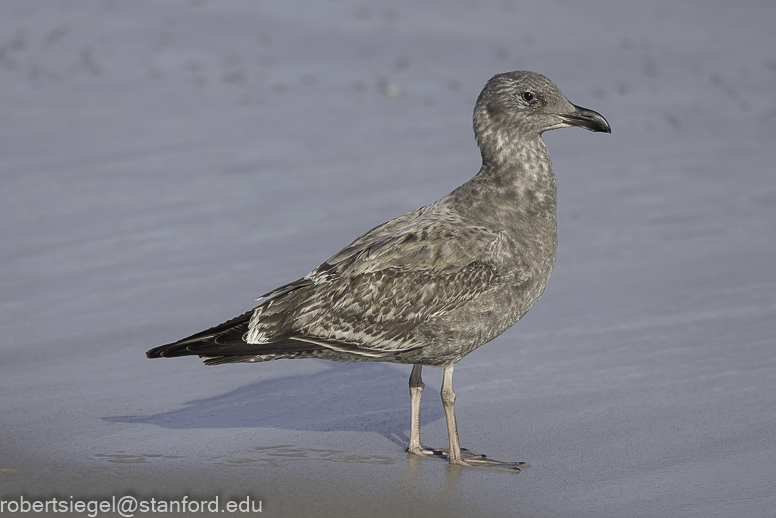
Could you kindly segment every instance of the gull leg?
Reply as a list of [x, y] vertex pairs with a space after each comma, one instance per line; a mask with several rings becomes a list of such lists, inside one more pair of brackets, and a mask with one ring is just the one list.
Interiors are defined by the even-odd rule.
[[[421, 374], [422, 368], [422, 364], [414, 364], [409, 380], [409, 385], [411, 400], [411, 424], [410, 437], [407, 452], [428, 457], [442, 458], [446, 458], [446, 450], [442, 449], [431, 449], [423, 448], [420, 439], [421, 417], [421, 396], [425, 385], [422, 380]], [[456, 397], [453, 393], [453, 399]], [[457, 436], [456, 434], [456, 445], [457, 443]]]
[[528, 464], [520, 462], [504, 462], [488, 459], [485, 455], [474, 453], [460, 447], [454, 408], [456, 396], [452, 387], [453, 366], [446, 367], [444, 371], [441, 394], [446, 417], [449, 439], [449, 449], [431, 449], [423, 448], [420, 441], [420, 409], [421, 395], [425, 385], [421, 378], [422, 365], [415, 364], [410, 375], [409, 382], [411, 401], [411, 427], [409, 444], [406, 451], [414, 454], [436, 458], [447, 458], [450, 464], [454, 464], [466, 466], [486, 466], [518, 470]]
[[450, 464], [454, 464], [466, 466], [485, 466], [517, 470], [528, 465], [522, 462], [503, 462], [487, 458], [486, 455], [474, 453], [460, 447], [457, 425], [454, 408], [456, 397], [452, 385], [452, 381], [454, 366], [445, 366], [441, 391], [441, 397], [446, 416], [449, 439], [449, 448], [447, 457]]
[[422, 455], [428, 453], [421, 447], [420, 436], [420, 428], [421, 396], [425, 385], [422, 381], [421, 375], [422, 365], [415, 364], [410, 375], [409, 382], [409, 386], [411, 401], [411, 427], [409, 444], [407, 448], [408, 452]]
[[454, 405], [456, 397], [452, 387], [452, 379], [454, 367], [453, 365], [444, 368], [444, 372], [441, 390], [441, 397], [446, 417], [449, 439], [449, 446], [448, 459], [450, 464], [461, 464], [468, 465], [463, 460], [460, 446], [454, 409]]

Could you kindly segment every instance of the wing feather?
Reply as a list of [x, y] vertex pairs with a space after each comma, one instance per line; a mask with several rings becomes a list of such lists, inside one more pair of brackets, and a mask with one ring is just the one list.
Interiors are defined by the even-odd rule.
[[466, 224], [459, 216], [445, 211], [444, 207], [432, 204], [374, 228], [334, 255], [305, 277], [279, 287], [260, 297], [261, 303], [251, 311], [224, 323], [176, 342], [147, 351], [148, 357], [200, 355], [210, 364], [263, 360], [284, 357], [313, 357], [326, 351], [342, 354], [343, 359], [357, 357], [379, 358], [425, 346], [416, 338], [415, 329], [472, 301], [507, 278], [502, 274], [504, 257], [514, 254], [519, 247], [507, 239], [504, 233]]
[[[429, 320], [454, 310], [490, 289], [498, 275], [498, 264], [491, 253], [500, 239], [500, 235], [480, 227], [468, 227], [458, 223], [446, 225], [443, 217], [430, 223], [414, 222], [398, 230], [384, 226], [376, 227], [318, 267], [306, 277], [312, 283], [274, 299], [256, 309], [244, 338], [246, 342], [256, 344], [270, 343], [281, 337], [312, 341], [330, 349], [347, 345], [350, 353], [368, 355], [404, 351], [423, 346], [413, 338], [413, 330]], [[460, 242], [468, 243], [469, 249], [462, 248]]]

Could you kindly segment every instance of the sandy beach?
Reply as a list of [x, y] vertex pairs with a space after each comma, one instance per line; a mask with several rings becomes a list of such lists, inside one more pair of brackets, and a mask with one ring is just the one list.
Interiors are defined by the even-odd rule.
[[[776, 184], [776, 35], [774, 2], [566, 1], [363, 2], [359, 0], [126, 2], [7, 0], [0, 5], [0, 496], [10, 517], [24, 502], [63, 500], [68, 509], [43, 515], [88, 516], [74, 503], [126, 498], [162, 506], [134, 516], [257, 515], [327, 517], [772, 517], [776, 504]], [[504, 460], [529, 462], [521, 473], [458, 467], [405, 453], [409, 432], [408, 365], [350, 364], [305, 360], [205, 367], [196, 358], [148, 361], [143, 352], [239, 315], [261, 294], [304, 275], [355, 237], [378, 224], [436, 200], [477, 173], [481, 160], [471, 130], [471, 111], [480, 89], [493, 74], [522, 68], [550, 77], [574, 103], [601, 112], [612, 125], [611, 136], [570, 129], [545, 134], [558, 179], [558, 258], [545, 295], [518, 325], [463, 359], [456, 367], [457, 414], [462, 446]], [[439, 392], [442, 370], [427, 368], [422, 410], [423, 443], [446, 447], [447, 435]], [[219, 505], [169, 513], [184, 498]], [[226, 509], [249, 501], [254, 511]], [[114, 506], [96, 516], [120, 516]]]

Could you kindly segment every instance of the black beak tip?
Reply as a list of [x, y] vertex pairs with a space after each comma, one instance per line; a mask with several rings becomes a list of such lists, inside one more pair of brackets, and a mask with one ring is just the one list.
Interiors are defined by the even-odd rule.
[[602, 123], [601, 126], [600, 132], [604, 132], [610, 134], [611, 134], [611, 127], [607, 120], [601, 115], [597, 114], [600, 118]]
[[564, 121], [572, 125], [584, 128], [594, 132], [602, 132], [611, 134], [611, 127], [607, 120], [599, 113], [579, 106], [574, 105], [576, 112], [573, 114], [562, 117]]

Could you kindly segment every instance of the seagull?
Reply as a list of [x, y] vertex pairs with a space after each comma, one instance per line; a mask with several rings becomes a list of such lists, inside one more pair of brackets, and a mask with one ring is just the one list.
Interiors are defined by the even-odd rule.
[[[611, 133], [610, 125], [600, 113], [572, 104], [554, 83], [540, 73], [515, 71], [492, 76], [481, 92], [474, 107], [473, 127], [483, 166], [474, 177], [439, 200], [380, 225], [362, 235], [304, 277], [281, 286], [256, 299], [258, 305], [243, 314], [214, 327], [146, 352], [147, 358], [200, 356], [206, 365], [267, 361], [286, 358], [317, 358], [343, 362], [379, 361], [413, 365], [409, 380], [411, 419], [408, 453], [446, 459], [451, 465], [490, 466], [518, 469], [525, 463], [499, 461], [460, 448], [454, 404], [456, 398], [452, 384], [454, 366], [466, 355], [495, 338], [519, 321], [544, 293], [557, 253], [556, 176], [542, 135], [544, 131], [575, 126], [595, 132]], [[420, 401], [424, 385], [421, 375], [423, 365], [444, 368], [441, 394], [450, 442], [447, 449], [425, 449], [420, 442]]]

